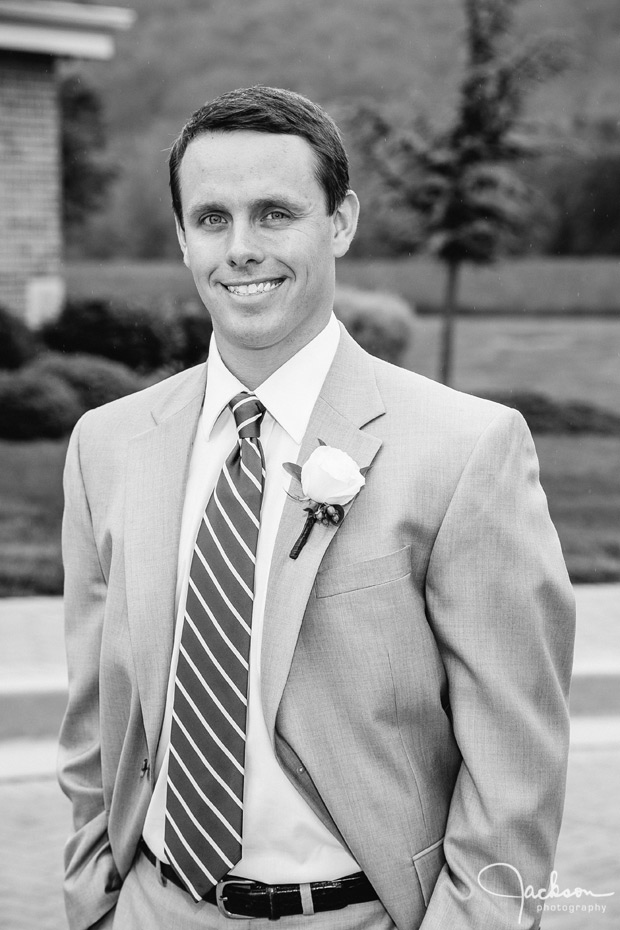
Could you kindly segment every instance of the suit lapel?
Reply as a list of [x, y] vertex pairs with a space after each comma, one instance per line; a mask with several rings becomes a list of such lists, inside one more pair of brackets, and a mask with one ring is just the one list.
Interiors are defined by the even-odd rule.
[[[339, 528], [334, 526], [315, 526], [297, 560], [290, 559], [289, 553], [303, 526], [305, 515], [302, 504], [289, 498], [285, 504], [275, 544], [267, 593], [261, 660], [263, 707], [267, 728], [273, 742], [276, 715], [288, 675], [301, 624], [313, 583], [322, 559]], [[378, 438], [360, 428], [384, 413], [385, 409], [375, 381], [372, 359], [358, 347], [342, 327], [339, 347], [312, 414], [298, 457], [299, 464], [303, 464], [318, 445], [318, 440], [347, 452], [361, 468], [370, 465], [382, 442]], [[290, 493], [300, 496], [301, 490], [296, 478], [291, 480]], [[345, 510], [345, 519], [349, 508], [356, 505], [354, 500]]]
[[179, 538], [190, 455], [204, 395], [205, 365], [188, 373], [188, 377], [152, 411], [155, 426], [130, 441], [127, 465], [125, 531], [128, 619], [138, 686], [149, 750], [154, 759], [165, 704], [175, 625], [175, 595]]

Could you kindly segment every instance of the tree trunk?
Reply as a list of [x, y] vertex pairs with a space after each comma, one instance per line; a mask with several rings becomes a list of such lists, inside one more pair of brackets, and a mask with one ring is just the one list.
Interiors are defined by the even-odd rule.
[[454, 329], [457, 306], [457, 295], [461, 263], [456, 261], [446, 263], [447, 271], [446, 286], [442, 311], [443, 321], [441, 339], [440, 370], [439, 380], [446, 385], [450, 385], [452, 381]]

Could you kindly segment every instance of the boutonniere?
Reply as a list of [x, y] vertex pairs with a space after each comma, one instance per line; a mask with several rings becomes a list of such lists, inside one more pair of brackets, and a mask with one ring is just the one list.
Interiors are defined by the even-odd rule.
[[308, 514], [302, 531], [289, 554], [290, 559], [296, 559], [303, 548], [315, 523], [338, 525], [344, 517], [344, 505], [350, 502], [359, 492], [364, 485], [368, 467], [360, 469], [352, 458], [342, 450], [327, 445], [319, 439], [319, 446], [310, 456], [303, 466], [289, 462], [283, 463], [284, 469], [291, 475], [297, 478], [302, 487], [303, 497], [292, 497], [301, 502], [309, 502], [304, 511]]

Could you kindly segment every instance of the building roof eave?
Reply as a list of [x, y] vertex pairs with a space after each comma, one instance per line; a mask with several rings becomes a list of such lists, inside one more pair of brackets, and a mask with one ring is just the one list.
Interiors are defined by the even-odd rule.
[[38, 26], [63, 26], [77, 29], [81, 27], [91, 30], [101, 29], [110, 32], [129, 29], [134, 23], [136, 18], [136, 12], [125, 7], [105, 6], [93, 6], [56, 0], [0, 0], [0, 22], [32, 23]]
[[0, 49], [9, 51], [103, 60], [112, 58], [114, 53], [114, 32], [131, 28], [137, 16], [132, 9], [102, 6], [85, 6], [76, 3], [34, 0], [0, 0]]

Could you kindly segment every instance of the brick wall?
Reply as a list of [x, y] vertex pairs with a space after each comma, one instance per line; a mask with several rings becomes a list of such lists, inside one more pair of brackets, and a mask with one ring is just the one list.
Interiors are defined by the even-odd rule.
[[54, 60], [51, 56], [0, 52], [0, 303], [23, 316], [27, 314], [30, 297], [39, 285], [48, 286], [59, 278], [62, 245], [60, 210], [59, 124]]

